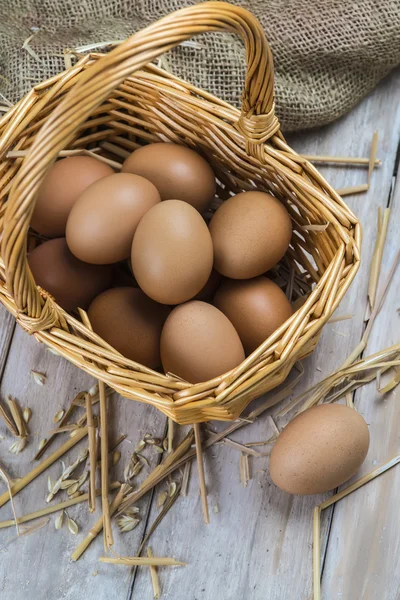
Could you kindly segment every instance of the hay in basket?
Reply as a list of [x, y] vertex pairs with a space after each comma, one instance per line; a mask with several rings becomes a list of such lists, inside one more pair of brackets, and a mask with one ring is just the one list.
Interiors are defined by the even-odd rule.
[[[125, 397], [151, 404], [182, 425], [212, 419], [229, 420], [237, 417], [251, 400], [280, 384], [286, 377], [295, 362], [312, 352], [317, 342], [321, 329], [338, 305], [354, 277], [360, 261], [360, 224], [342, 199], [309, 162], [294, 152], [286, 143], [274, 112], [274, 76], [271, 52], [260, 24], [247, 10], [222, 2], [207, 2], [175, 12], [134, 35], [106, 55], [87, 54], [64, 72], [36, 86], [0, 120], [0, 225], [1, 245], [0, 268], [0, 299], [25, 330], [79, 367], [106, 383]], [[221, 202], [233, 193], [256, 189], [268, 191], [285, 203], [293, 222], [292, 242], [278, 274], [287, 279], [287, 289], [292, 298], [304, 297], [297, 311], [236, 369], [210, 381], [192, 385], [172, 375], [159, 373], [125, 358], [89, 329], [87, 320], [64, 312], [45, 291], [37, 287], [27, 264], [27, 253], [32, 236], [29, 225], [38, 189], [48, 169], [61, 153], [95, 151], [99, 155], [119, 163], [139, 145], [162, 140], [184, 144], [201, 152], [212, 165], [218, 181], [218, 196]], [[247, 73], [241, 111], [151, 64], [155, 59], [178, 44], [200, 33], [223, 31], [235, 32], [245, 43], [247, 58]]]

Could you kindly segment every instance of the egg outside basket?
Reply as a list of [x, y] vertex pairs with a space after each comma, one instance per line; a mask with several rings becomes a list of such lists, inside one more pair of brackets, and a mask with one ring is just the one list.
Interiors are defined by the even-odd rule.
[[[313, 351], [323, 326], [337, 307], [354, 277], [359, 266], [361, 233], [358, 221], [340, 197], [311, 164], [293, 151], [286, 143], [274, 112], [272, 55], [261, 26], [248, 11], [222, 2], [208, 2], [178, 11], [137, 33], [106, 55], [86, 55], [64, 72], [36, 86], [0, 120], [0, 225], [1, 241], [0, 274], [0, 299], [24, 329], [79, 367], [105, 382], [125, 397], [151, 404], [179, 423], [193, 423], [213, 419], [228, 420], [236, 418], [251, 400], [282, 383], [295, 362]], [[97, 148], [120, 161], [141, 144], [160, 140], [176, 142], [197, 148], [213, 166], [218, 180], [218, 197], [222, 200], [239, 191], [256, 189], [270, 191], [286, 205], [293, 222], [293, 240], [280, 272], [288, 276], [288, 286], [299, 294], [306, 294], [306, 300], [288, 320], [239, 366], [225, 375], [201, 384], [191, 385], [171, 375], [163, 375], [125, 358], [92, 332], [82, 311], [80, 320], [64, 312], [45, 291], [37, 287], [27, 264], [27, 250], [32, 240], [29, 226], [37, 191], [48, 169], [62, 151]], [[247, 54], [247, 73], [241, 111], [155, 66], [150, 61], [197, 33], [232, 31], [243, 38]]]

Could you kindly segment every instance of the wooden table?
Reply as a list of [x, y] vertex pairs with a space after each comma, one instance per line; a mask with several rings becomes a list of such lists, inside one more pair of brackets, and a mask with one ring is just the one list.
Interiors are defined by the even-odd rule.
[[[246, 488], [239, 481], [239, 451], [222, 443], [206, 452], [205, 464], [212, 524], [204, 526], [195, 463], [192, 470], [188, 496], [179, 498], [149, 542], [156, 556], [172, 556], [187, 563], [186, 568], [168, 567], [158, 570], [164, 600], [306, 600], [312, 597], [312, 509], [323, 497], [293, 497], [279, 491], [271, 482], [268, 473], [268, 456], [251, 457], [251, 479]], [[313, 132], [288, 136], [295, 150], [308, 154], [368, 156], [373, 132], [379, 130], [379, 156], [384, 163], [373, 174], [369, 193], [347, 198], [363, 225], [362, 265], [356, 279], [336, 313], [354, 315], [351, 319], [327, 325], [314, 355], [304, 361], [305, 375], [295, 389], [297, 394], [336, 369], [359, 342], [363, 331], [369, 270], [377, 228], [377, 206], [386, 207], [392, 193], [392, 210], [382, 269], [383, 280], [400, 245], [400, 183], [395, 187], [400, 135], [400, 71], [393, 73], [342, 121]], [[15, 528], [0, 530], [0, 595], [4, 600], [117, 599], [147, 600], [153, 597], [148, 567], [139, 569], [134, 577], [128, 567], [98, 563], [98, 557], [105, 553], [100, 535], [76, 564], [69, 557], [99, 515], [100, 501], [95, 515], [88, 514], [86, 505], [76, 505], [68, 511], [81, 530], [74, 537], [66, 527], [56, 532], [53, 515], [45, 527], [26, 537], [15, 539]], [[322, 595], [324, 599], [398, 600], [400, 580], [400, 520], [398, 515], [400, 470], [398, 466], [323, 513], [321, 547], [323, 556]], [[65, 407], [78, 391], [90, 388], [94, 381], [66, 361], [54, 355], [21, 330], [3, 308], [0, 312], [0, 397], [10, 394], [32, 409], [29, 446], [18, 457], [7, 452], [13, 440], [1, 422], [0, 463], [15, 478], [27, 473], [40, 440], [53, 426], [53, 416], [60, 408]], [[354, 404], [370, 425], [371, 447], [360, 473], [368, 472], [400, 451], [400, 404], [396, 390], [381, 398], [373, 383], [355, 392]], [[126, 432], [128, 441], [121, 443], [122, 458], [111, 478], [120, 478], [128, 456], [146, 433], [163, 438], [166, 430], [166, 417], [150, 407], [114, 396], [110, 401], [111, 441]], [[376, 322], [366, 350], [367, 355], [400, 341], [399, 294], [400, 272], [398, 268], [383, 309]], [[134, 555], [146, 531], [158, 514], [157, 499], [165, 484], [139, 501], [141, 522], [135, 530], [121, 535], [114, 525], [115, 549], [120, 555]], [[60, 463], [56, 463], [14, 499], [19, 516], [46, 506], [48, 472], [54, 480], [60, 475]], [[321, 166], [321, 170], [336, 188], [367, 182], [367, 169], [358, 167]], [[240, 442], [267, 439], [273, 432], [266, 414], [256, 422], [231, 437]], [[30, 373], [31, 369], [47, 374], [45, 386], [37, 386]], [[161, 457], [150, 447], [145, 454], [153, 468]], [[78, 455], [78, 446], [63, 459], [69, 464]], [[1, 509], [1, 519], [11, 518], [10, 506]], [[63, 492], [52, 502], [59, 502], [67, 495]], [[62, 434], [53, 449], [69, 435]], [[284, 427], [285, 419], [280, 419], [277, 426]], [[144, 469], [137, 481], [145, 476]]]

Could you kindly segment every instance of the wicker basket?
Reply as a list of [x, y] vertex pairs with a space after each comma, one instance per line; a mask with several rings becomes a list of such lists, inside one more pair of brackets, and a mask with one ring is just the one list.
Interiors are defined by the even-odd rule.
[[[0, 299], [24, 329], [82, 369], [105, 382], [125, 397], [151, 404], [179, 423], [194, 423], [213, 419], [228, 420], [236, 418], [251, 400], [283, 382], [295, 362], [313, 351], [322, 328], [340, 302], [356, 273], [360, 258], [360, 224], [345, 203], [312, 165], [296, 153], [286, 143], [274, 112], [272, 56], [261, 26], [248, 11], [222, 2], [208, 2], [178, 11], [137, 33], [106, 55], [87, 54], [66, 71], [36, 86], [0, 120], [0, 225], [1, 241], [0, 274]], [[141, 144], [160, 140], [176, 142], [197, 148], [213, 166], [218, 180], [218, 194], [221, 201], [234, 192], [257, 189], [271, 192], [285, 203], [292, 217], [294, 233], [282, 270], [288, 279], [288, 287], [307, 297], [295, 314], [234, 370], [211, 381], [191, 385], [173, 376], [161, 374], [125, 358], [91, 331], [86, 315], [81, 311], [81, 320], [64, 312], [45, 291], [37, 287], [27, 264], [27, 252], [31, 242], [29, 226], [37, 191], [47, 171], [61, 151], [101, 147], [100, 155], [120, 161]], [[240, 35], [246, 46], [248, 67], [241, 111], [151, 64], [160, 55], [192, 36], [209, 31], [229, 31]], [[308, 226], [328, 224], [326, 229]]]

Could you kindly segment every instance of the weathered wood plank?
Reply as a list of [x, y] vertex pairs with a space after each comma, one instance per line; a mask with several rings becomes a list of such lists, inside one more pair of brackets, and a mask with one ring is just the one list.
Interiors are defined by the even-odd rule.
[[[67, 512], [79, 525], [80, 533], [74, 537], [66, 527], [59, 531], [54, 529], [54, 520], [57, 515], [51, 516], [48, 525], [37, 533], [11, 542], [15, 535], [15, 528], [0, 530], [0, 546], [2, 558], [0, 589], [4, 598], [25, 599], [28, 595], [33, 598], [70, 598], [76, 600], [95, 597], [101, 599], [124, 598], [129, 590], [129, 579], [123, 568], [98, 563], [98, 557], [104, 554], [102, 535], [95, 540], [77, 564], [70, 561], [70, 555], [100, 515], [100, 499], [98, 499], [96, 514], [89, 515], [86, 504], [76, 505]], [[57, 410], [66, 406], [78, 391], [90, 388], [94, 382], [91, 378], [60, 357], [55, 356], [17, 326], [0, 389], [1, 397], [10, 394], [16, 397], [22, 406], [29, 406], [32, 410], [32, 419], [29, 425], [31, 433], [27, 447], [18, 457], [7, 452], [13, 440], [12, 435], [0, 428], [4, 438], [0, 443], [0, 463], [9, 473], [11, 477], [21, 476], [31, 470], [35, 464], [31, 462], [40, 441], [54, 425], [52, 419]], [[165, 419], [159, 412], [150, 407], [115, 396], [109, 400], [110, 441], [116, 440], [121, 433], [127, 434], [127, 440], [121, 444], [122, 459], [111, 475], [112, 480], [122, 480], [122, 472], [129, 456], [146, 431], [158, 436], [163, 435]], [[55, 481], [62, 472], [59, 461], [14, 498], [18, 515], [26, 514], [46, 506], [47, 484], [48, 473]], [[132, 533], [120, 534], [114, 521], [115, 550], [121, 554], [130, 554], [135, 551], [143, 532], [148, 500], [144, 499], [140, 505], [143, 521]], [[48, 376], [44, 386], [37, 386], [30, 374], [31, 369], [44, 373]], [[87, 443], [86, 439], [64, 457], [66, 465], [70, 464]], [[153, 469], [159, 459], [159, 455], [150, 448], [145, 452]], [[46, 454], [53, 452], [70, 434], [64, 433], [53, 444]], [[0, 520], [11, 518], [11, 508], [7, 505], [0, 510]], [[66, 492], [59, 492], [52, 503], [57, 503], [67, 498]], [[80, 408], [76, 414], [80, 416], [84, 412]], [[137, 479], [145, 476], [144, 472]]]
[[[400, 578], [400, 545], [398, 507], [400, 484], [400, 471], [397, 467], [368, 484], [336, 505], [322, 582], [323, 599], [350, 598], [397, 600], [399, 596]], [[371, 444], [367, 458], [361, 469], [360, 475], [367, 473], [399, 453], [399, 422], [400, 418], [399, 387], [382, 397], [377, 391], [374, 382], [357, 391], [355, 402], [357, 408], [370, 425]], [[383, 308], [375, 323], [365, 354], [370, 354], [400, 342], [400, 317], [396, 310], [399, 306], [400, 269], [397, 269]], [[400, 180], [397, 179], [381, 277], [384, 282], [400, 246], [399, 228], [400, 216]]]
[[1, 378], [7, 358], [11, 341], [13, 335], [14, 329], [15, 324], [14, 319], [4, 306], [0, 304], [0, 378]]
[[[211, 526], [203, 525], [195, 467], [192, 474], [189, 498], [179, 500], [152, 538], [151, 545], [156, 555], [171, 555], [189, 563], [185, 569], [163, 569], [160, 574], [165, 599], [183, 600], [189, 597], [201, 600], [240, 598], [255, 600], [295, 600], [308, 597], [311, 592], [312, 534], [312, 508], [320, 498], [295, 498], [280, 492], [271, 483], [267, 473], [256, 473], [261, 469], [268, 471], [268, 457], [252, 459], [253, 478], [245, 490], [239, 483], [239, 456], [236, 450], [223, 446], [207, 454], [206, 466], [210, 505], [219, 504], [220, 513], [215, 515], [211, 509]], [[372, 134], [378, 128], [381, 140], [378, 154], [384, 161], [382, 167], [374, 172], [370, 194], [347, 198], [348, 202], [359, 216], [365, 232], [360, 272], [337, 312], [354, 314], [353, 319], [326, 326], [316, 351], [304, 363], [306, 374], [295, 393], [306, 389], [338, 366], [359, 341], [362, 334], [369, 266], [375, 235], [377, 206], [386, 200], [389, 192], [400, 129], [400, 112], [397, 99], [400, 88], [400, 78], [393, 74], [349, 115], [332, 126], [302, 135], [291, 136], [291, 144], [298, 152], [318, 154], [368, 156]], [[358, 168], [326, 167], [321, 169], [336, 188], [366, 182], [367, 170]], [[233, 438], [241, 442], [267, 438], [272, 434], [266, 419], [236, 434]], [[152, 594], [149, 573], [144, 570], [138, 572], [132, 595], [132, 600], [139, 600]], [[327, 538], [330, 511], [325, 511], [322, 526], [322, 548]], [[153, 505], [150, 523], [159, 511]], [[278, 425], [284, 426], [283, 418]]]

